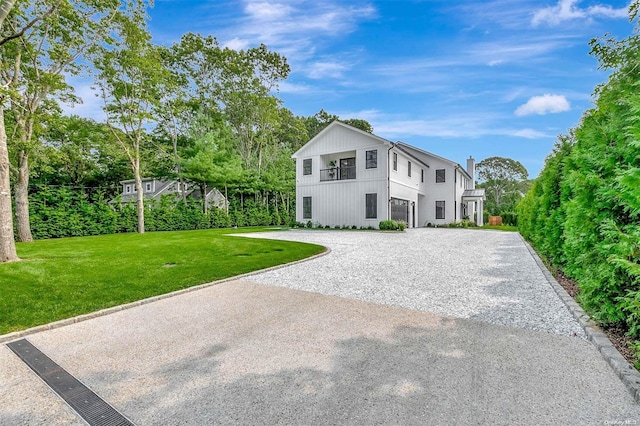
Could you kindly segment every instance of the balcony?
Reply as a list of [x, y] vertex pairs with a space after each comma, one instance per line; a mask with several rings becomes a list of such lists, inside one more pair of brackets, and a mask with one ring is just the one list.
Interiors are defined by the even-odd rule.
[[326, 169], [320, 169], [320, 182], [331, 181], [352, 179], [356, 179], [356, 166], [349, 166], [347, 167], [337, 167]]

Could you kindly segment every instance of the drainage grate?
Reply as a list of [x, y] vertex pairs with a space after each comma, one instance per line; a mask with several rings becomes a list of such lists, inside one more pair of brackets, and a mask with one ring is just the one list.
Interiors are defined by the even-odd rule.
[[131, 422], [83, 384], [25, 339], [21, 339], [7, 344], [10, 349], [22, 360], [55, 392], [63, 399], [91, 426], [134, 426]]

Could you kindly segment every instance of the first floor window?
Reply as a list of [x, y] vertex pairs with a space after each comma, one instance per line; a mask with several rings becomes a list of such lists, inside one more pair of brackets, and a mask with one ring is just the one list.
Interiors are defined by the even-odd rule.
[[366, 219], [373, 219], [377, 218], [377, 196], [376, 192], [371, 194], [366, 194]]
[[311, 219], [312, 217], [312, 197], [303, 197], [303, 219]]
[[445, 219], [445, 201], [436, 201], [436, 219]]
[[312, 159], [304, 159], [303, 162], [303, 175], [311, 175], [312, 173]]

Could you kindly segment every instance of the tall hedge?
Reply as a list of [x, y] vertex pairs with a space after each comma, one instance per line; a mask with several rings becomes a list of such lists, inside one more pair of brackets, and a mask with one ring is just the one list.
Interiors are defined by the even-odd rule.
[[[595, 107], [584, 114], [582, 120], [569, 136], [561, 137], [531, 189], [518, 206], [520, 231], [541, 253], [579, 283], [580, 291], [579, 299], [584, 308], [602, 324], [625, 326], [631, 336], [640, 340], [640, 50], [637, 35], [623, 42], [609, 40], [592, 42], [592, 52], [599, 56], [601, 67], [613, 70], [607, 83], [597, 88]], [[635, 348], [640, 355], [640, 342], [636, 342]]]
[[[30, 220], [34, 239], [40, 239], [131, 232], [137, 232], [137, 216], [135, 203], [121, 203], [119, 199], [109, 199], [100, 193], [88, 194], [82, 190], [63, 187], [50, 187], [45, 186], [32, 189], [30, 194], [31, 212]], [[282, 203], [276, 205], [273, 199], [258, 199], [251, 197], [241, 203], [234, 198], [231, 199], [229, 214], [223, 209], [213, 208], [204, 213], [200, 202], [192, 200], [186, 204], [172, 196], [164, 196], [158, 200], [146, 200], [145, 205], [145, 231], [189, 230], [241, 226], [263, 226], [288, 224], [292, 215]]]

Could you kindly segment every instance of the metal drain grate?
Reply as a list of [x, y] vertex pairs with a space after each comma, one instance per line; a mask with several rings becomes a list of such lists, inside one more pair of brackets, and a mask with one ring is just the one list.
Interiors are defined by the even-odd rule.
[[55, 392], [63, 399], [91, 426], [134, 426], [131, 422], [78, 380], [25, 339], [9, 343], [6, 345], [22, 360]]

